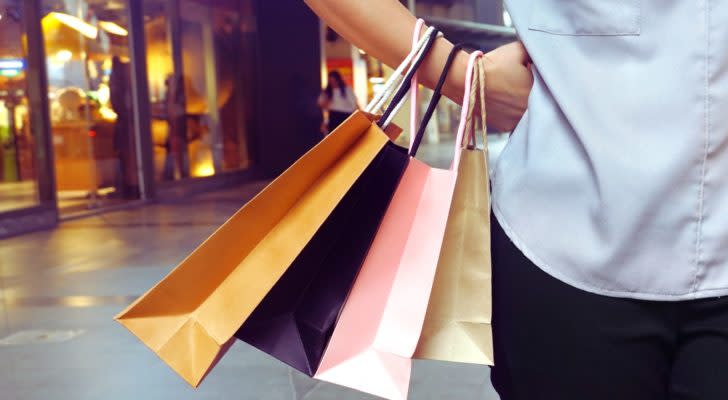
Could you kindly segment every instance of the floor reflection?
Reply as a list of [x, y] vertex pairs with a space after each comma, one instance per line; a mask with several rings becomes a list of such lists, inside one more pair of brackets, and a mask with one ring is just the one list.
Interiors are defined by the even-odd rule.
[[127, 296], [78, 296], [69, 296], [47, 297], [42, 296], [32, 297], [15, 297], [9, 296], [4, 299], [4, 304], [8, 307], [61, 307], [76, 308], [106, 306], [126, 306], [135, 300], [138, 296], [133, 295]]

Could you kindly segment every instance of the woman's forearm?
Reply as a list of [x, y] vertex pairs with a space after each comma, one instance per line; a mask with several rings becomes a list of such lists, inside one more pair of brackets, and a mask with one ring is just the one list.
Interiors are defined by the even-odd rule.
[[[351, 43], [393, 67], [399, 64], [410, 51], [413, 31], [416, 21], [409, 11], [396, 0], [304, 0], [308, 5], [330, 26]], [[483, 59], [483, 63], [486, 73], [486, 101], [488, 112], [488, 123], [497, 130], [502, 131], [512, 130], [525, 112], [529, 95], [533, 81], [528, 54], [520, 42], [514, 42], [487, 53]], [[445, 39], [439, 39], [420, 68], [420, 82], [426, 86], [433, 88], [437, 81], [453, 45]], [[443, 94], [458, 103], [462, 102], [468, 55], [461, 51], [457, 56], [443, 88]]]
[[[308, 5], [330, 26], [348, 41], [388, 65], [394, 67], [398, 65], [410, 51], [416, 18], [402, 5], [397, 0], [353, 0], [305, 0]], [[453, 45], [445, 39], [439, 39], [420, 68], [419, 74], [421, 83], [431, 88], [435, 85], [444, 66], [445, 61]], [[460, 104], [462, 98], [467, 57], [464, 51], [457, 57], [443, 89], [444, 94]]]

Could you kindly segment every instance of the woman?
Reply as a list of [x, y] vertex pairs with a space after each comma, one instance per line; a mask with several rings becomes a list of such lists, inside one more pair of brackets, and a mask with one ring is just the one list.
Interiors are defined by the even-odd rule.
[[[492, 51], [485, 56], [488, 120], [495, 130], [515, 130], [493, 170], [493, 287], [495, 364], [490, 377], [504, 400], [568, 399], [613, 400], [728, 400], [728, 183], [722, 177], [728, 169], [728, 113], [720, 111], [728, 108], [728, 47], [719, 39], [728, 35], [728, 8], [703, 1], [675, 0], [667, 8], [661, 0], [610, 2], [598, 0], [505, 0], [521, 41]], [[309, 5], [344, 38], [390, 65], [397, 65], [409, 50], [414, 18], [397, 0], [306, 0]], [[432, 86], [452, 45], [440, 39], [420, 73], [422, 83]], [[456, 101], [462, 90], [467, 54], [460, 54], [444, 92]]]
[[355, 111], [359, 108], [356, 97], [352, 89], [347, 86], [341, 75], [337, 70], [329, 71], [328, 78], [328, 84], [319, 97], [319, 105], [322, 109], [328, 118], [325, 118], [323, 130], [327, 133], [332, 131], [345, 120]]

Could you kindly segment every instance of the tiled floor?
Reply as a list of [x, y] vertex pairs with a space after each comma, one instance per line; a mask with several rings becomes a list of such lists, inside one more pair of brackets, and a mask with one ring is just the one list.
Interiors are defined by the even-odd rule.
[[[327, 384], [319, 384], [244, 344], [236, 344], [198, 390], [192, 390], [128, 332], [111, 320], [114, 315], [163, 276], [221, 223], [263, 186], [259, 183], [194, 197], [175, 203], [160, 204], [95, 216], [64, 223], [55, 229], [0, 241], [0, 398], [9, 400], [42, 399], [271, 399], [369, 399], [373, 397]], [[498, 399], [489, 383], [489, 372], [487, 367], [416, 361], [410, 399]], [[39, 343], [19, 345], [3, 345], [1, 340], [9, 335], [29, 330], [84, 331], [69, 341], [53, 343], [41, 337]], [[425, 157], [438, 164], [447, 163], [446, 157], [437, 157], [443, 152], [432, 147]]]

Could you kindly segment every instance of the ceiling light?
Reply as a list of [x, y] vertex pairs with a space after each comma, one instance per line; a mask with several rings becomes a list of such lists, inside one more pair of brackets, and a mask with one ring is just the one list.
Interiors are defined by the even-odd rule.
[[73, 56], [73, 53], [69, 50], [65, 49], [61, 49], [56, 53], [55, 57], [59, 62], [63, 63], [67, 62], [71, 60]]
[[98, 23], [101, 28], [110, 33], [115, 35], [122, 36], [128, 36], [128, 32], [126, 29], [115, 23], [110, 21], [99, 21]]
[[51, 12], [49, 15], [53, 17], [62, 23], [71, 28], [77, 31], [83, 35], [91, 39], [96, 39], [98, 35], [98, 29], [79, 18], [68, 14], [56, 12]]

